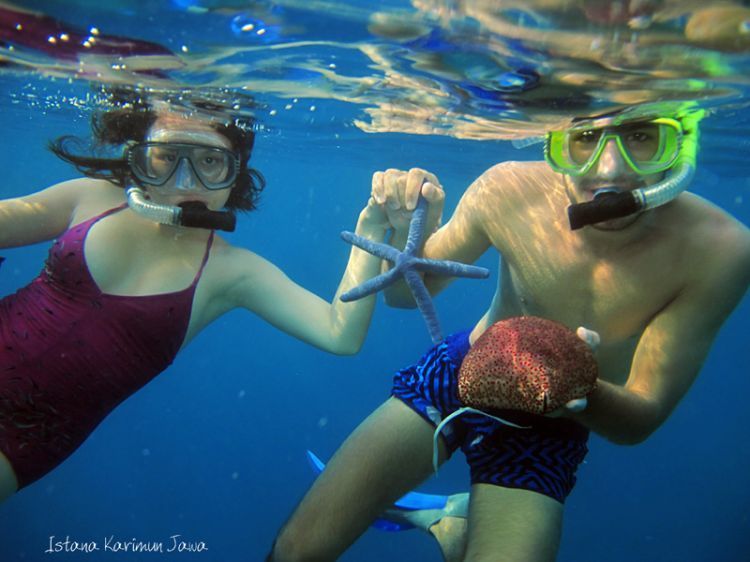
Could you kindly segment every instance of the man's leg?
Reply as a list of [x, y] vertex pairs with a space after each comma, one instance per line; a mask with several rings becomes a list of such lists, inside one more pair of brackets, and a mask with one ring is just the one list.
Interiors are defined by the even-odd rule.
[[[416, 486], [432, 473], [432, 437], [434, 429], [426, 420], [398, 399], [391, 398], [365, 420], [344, 443], [328, 464], [281, 531], [275, 543], [270, 561], [285, 562], [309, 560], [320, 561], [335, 560], [366, 530], [372, 521], [404, 494]], [[446, 455], [444, 444], [440, 442], [440, 458], [444, 459]]]
[[469, 513], [468, 536], [468, 544], [464, 562], [551, 562], [555, 560], [559, 545], [562, 527], [563, 505], [550, 497], [534, 492], [520, 489], [506, 488], [488, 484], [476, 484], [472, 486]]

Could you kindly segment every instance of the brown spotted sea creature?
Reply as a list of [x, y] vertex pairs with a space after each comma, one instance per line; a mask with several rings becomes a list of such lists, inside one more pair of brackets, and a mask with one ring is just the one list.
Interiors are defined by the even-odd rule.
[[444, 426], [454, 418], [466, 412], [478, 413], [492, 418], [504, 424], [521, 429], [525, 428], [497, 416], [499, 410], [518, 410], [533, 414], [544, 415], [564, 406], [569, 401], [584, 397], [595, 388], [598, 375], [597, 363], [589, 346], [567, 327], [555, 321], [537, 317], [525, 316], [498, 321], [490, 327], [476, 340], [463, 360], [458, 377], [458, 396], [464, 406], [443, 419], [434, 432], [433, 465], [437, 472], [437, 439]]
[[585, 396], [594, 389], [598, 373], [597, 363], [589, 346], [567, 327], [554, 321], [536, 317], [516, 317], [496, 322], [477, 339], [462, 362], [458, 379], [458, 394], [461, 401], [467, 406], [483, 410], [518, 410], [543, 415], [561, 407], [571, 400]]

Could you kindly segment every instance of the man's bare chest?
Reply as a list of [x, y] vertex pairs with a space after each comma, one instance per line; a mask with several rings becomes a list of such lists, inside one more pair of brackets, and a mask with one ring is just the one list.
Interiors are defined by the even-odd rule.
[[662, 268], [649, 268], [646, 261], [639, 266], [627, 260], [581, 260], [562, 263], [554, 259], [548, 259], [544, 262], [502, 263], [503, 272], [499, 289], [505, 315], [514, 310], [518, 313], [555, 319], [571, 327], [583, 326], [598, 331], [604, 342], [616, 343], [638, 337], [650, 320], [673, 299], [677, 291], [677, 285]]

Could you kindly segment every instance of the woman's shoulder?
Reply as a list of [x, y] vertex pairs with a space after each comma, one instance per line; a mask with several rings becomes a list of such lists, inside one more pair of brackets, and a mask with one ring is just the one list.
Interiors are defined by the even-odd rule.
[[101, 193], [118, 191], [122, 193], [122, 189], [108, 181], [100, 179], [96, 179], [87, 177], [78, 177], [61, 181], [50, 186], [44, 191], [66, 191], [77, 192], [82, 196], [95, 196]]
[[211, 251], [211, 258], [215, 266], [228, 273], [252, 272], [258, 269], [272, 264], [267, 259], [244, 247], [234, 245], [228, 242], [223, 238], [217, 234], [215, 235]]
[[246, 248], [234, 245], [229, 243], [219, 236], [215, 236], [209, 261], [203, 278], [209, 280], [215, 294], [234, 303], [242, 300], [248, 293], [264, 292], [264, 288], [281, 283], [285, 276], [283, 272], [269, 260]]
[[73, 218], [73, 224], [89, 218], [125, 203], [125, 195], [123, 189], [105, 180], [86, 178], [77, 178], [58, 184], [54, 187], [69, 190], [74, 193], [77, 202]]
[[52, 198], [57, 199], [64, 198], [75, 202], [76, 205], [96, 204], [98, 202], [124, 201], [124, 193], [122, 189], [105, 180], [96, 179], [85, 177], [79, 177], [56, 183], [43, 190], [28, 196], [29, 198], [50, 199]]

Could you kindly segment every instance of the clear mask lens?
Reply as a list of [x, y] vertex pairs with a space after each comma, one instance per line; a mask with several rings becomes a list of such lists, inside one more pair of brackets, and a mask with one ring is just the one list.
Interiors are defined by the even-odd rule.
[[207, 145], [161, 142], [144, 142], [132, 146], [128, 152], [128, 161], [132, 172], [137, 179], [148, 185], [162, 186], [174, 176], [179, 165], [184, 173], [187, 165], [207, 190], [215, 190], [230, 187], [236, 181], [239, 165], [237, 155], [225, 148]]

